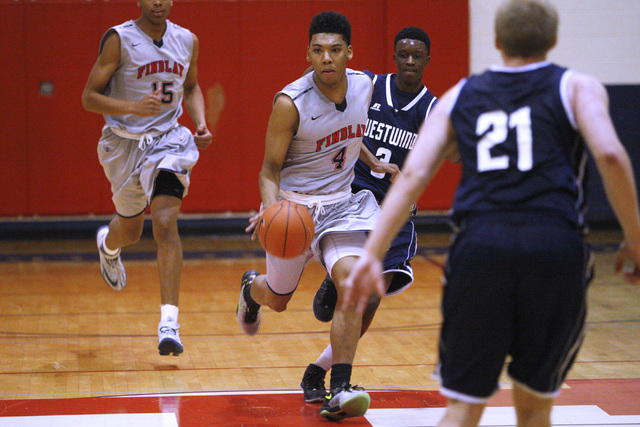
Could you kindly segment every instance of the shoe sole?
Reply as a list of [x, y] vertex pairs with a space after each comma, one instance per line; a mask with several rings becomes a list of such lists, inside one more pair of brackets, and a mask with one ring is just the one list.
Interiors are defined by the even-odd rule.
[[160, 342], [158, 346], [159, 354], [163, 356], [171, 355], [173, 356], [177, 356], [182, 353], [183, 353], [184, 349], [175, 341], [169, 338], [165, 338]]
[[370, 395], [363, 393], [341, 403], [339, 411], [335, 412], [331, 412], [327, 410], [321, 410], [320, 415], [325, 418], [334, 421], [338, 421], [346, 418], [363, 416], [366, 412], [370, 404]]

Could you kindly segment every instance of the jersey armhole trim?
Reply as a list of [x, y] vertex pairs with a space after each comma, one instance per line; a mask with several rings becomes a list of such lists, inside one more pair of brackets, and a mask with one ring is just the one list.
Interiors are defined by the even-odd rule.
[[570, 78], [573, 74], [573, 70], [567, 69], [563, 74], [561, 78], [560, 85], [560, 96], [563, 107], [571, 124], [574, 129], [577, 129], [577, 124], [575, 116], [571, 106], [568, 94], [568, 83]]

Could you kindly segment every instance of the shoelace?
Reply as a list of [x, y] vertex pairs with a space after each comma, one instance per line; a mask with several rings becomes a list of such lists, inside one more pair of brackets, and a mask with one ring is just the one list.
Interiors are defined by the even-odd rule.
[[170, 335], [177, 336], [177, 332], [175, 329], [168, 327], [164, 326], [166, 327], [162, 327], [159, 329], [161, 333]]

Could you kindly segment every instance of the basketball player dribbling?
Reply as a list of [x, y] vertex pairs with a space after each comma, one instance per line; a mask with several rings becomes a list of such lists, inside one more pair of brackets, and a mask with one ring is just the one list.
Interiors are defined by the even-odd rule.
[[[309, 207], [315, 223], [315, 235], [309, 252], [292, 259], [282, 259], [266, 254], [267, 272], [264, 276], [253, 270], [243, 274], [237, 319], [244, 332], [252, 336], [258, 332], [261, 321], [261, 305], [266, 305], [276, 312], [284, 311], [295, 290], [307, 262], [315, 256], [332, 276], [340, 297], [344, 280], [357, 259], [367, 232], [371, 230], [380, 211], [373, 194], [367, 190], [352, 194], [350, 184], [353, 179], [355, 162], [360, 156], [378, 173], [397, 173], [397, 166], [381, 162], [365, 149], [361, 150], [369, 105], [373, 87], [370, 78], [362, 72], [350, 70], [345, 66], [352, 55], [350, 24], [346, 17], [334, 12], [321, 12], [313, 18], [310, 27], [307, 57], [314, 70], [287, 86], [276, 95], [266, 134], [264, 162], [260, 174], [259, 183], [263, 210], [281, 197]], [[361, 316], [352, 311], [338, 313], [333, 319], [330, 336], [334, 354], [329, 394], [325, 398], [319, 415], [332, 420], [364, 415], [371, 401], [368, 393], [351, 386], [352, 365], [360, 334]], [[252, 231], [260, 218], [260, 213], [251, 219], [247, 231]]]
[[[363, 71], [373, 79], [374, 90], [368, 114], [368, 122], [363, 141], [366, 148], [384, 161], [396, 164], [401, 168], [416, 139], [418, 130], [437, 100], [422, 82], [424, 71], [430, 60], [431, 41], [426, 32], [418, 27], [405, 27], [394, 36], [394, 52], [393, 57], [398, 73], [374, 75], [367, 70]], [[384, 264], [384, 277], [387, 296], [398, 294], [413, 284], [413, 271], [410, 264], [417, 251], [417, 236], [413, 222], [408, 220], [386, 253]], [[324, 379], [332, 364], [332, 348], [329, 344], [314, 363], [308, 364], [301, 382], [305, 402], [321, 403], [326, 393]], [[391, 184], [390, 175], [374, 173], [364, 162], [358, 161], [355, 167], [355, 177], [351, 186], [354, 193], [364, 189], [371, 190], [380, 204]], [[331, 277], [327, 275], [316, 294], [313, 303], [314, 314], [319, 321], [327, 322], [332, 319], [337, 299], [337, 293]], [[361, 333], [364, 334], [372, 322], [380, 302], [379, 298], [372, 298], [363, 316]]]

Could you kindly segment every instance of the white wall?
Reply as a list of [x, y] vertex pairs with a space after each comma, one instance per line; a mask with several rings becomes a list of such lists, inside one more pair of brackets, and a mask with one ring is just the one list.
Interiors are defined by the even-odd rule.
[[[559, 12], [560, 19], [558, 44], [551, 52], [548, 59], [560, 65], [568, 66], [582, 72], [594, 75], [605, 84], [640, 84], [640, 0], [552, 0]], [[494, 46], [494, 36], [493, 27], [495, 11], [502, 0], [469, 0], [470, 14], [470, 72], [477, 73], [482, 71], [492, 64], [500, 63], [500, 57]]]

